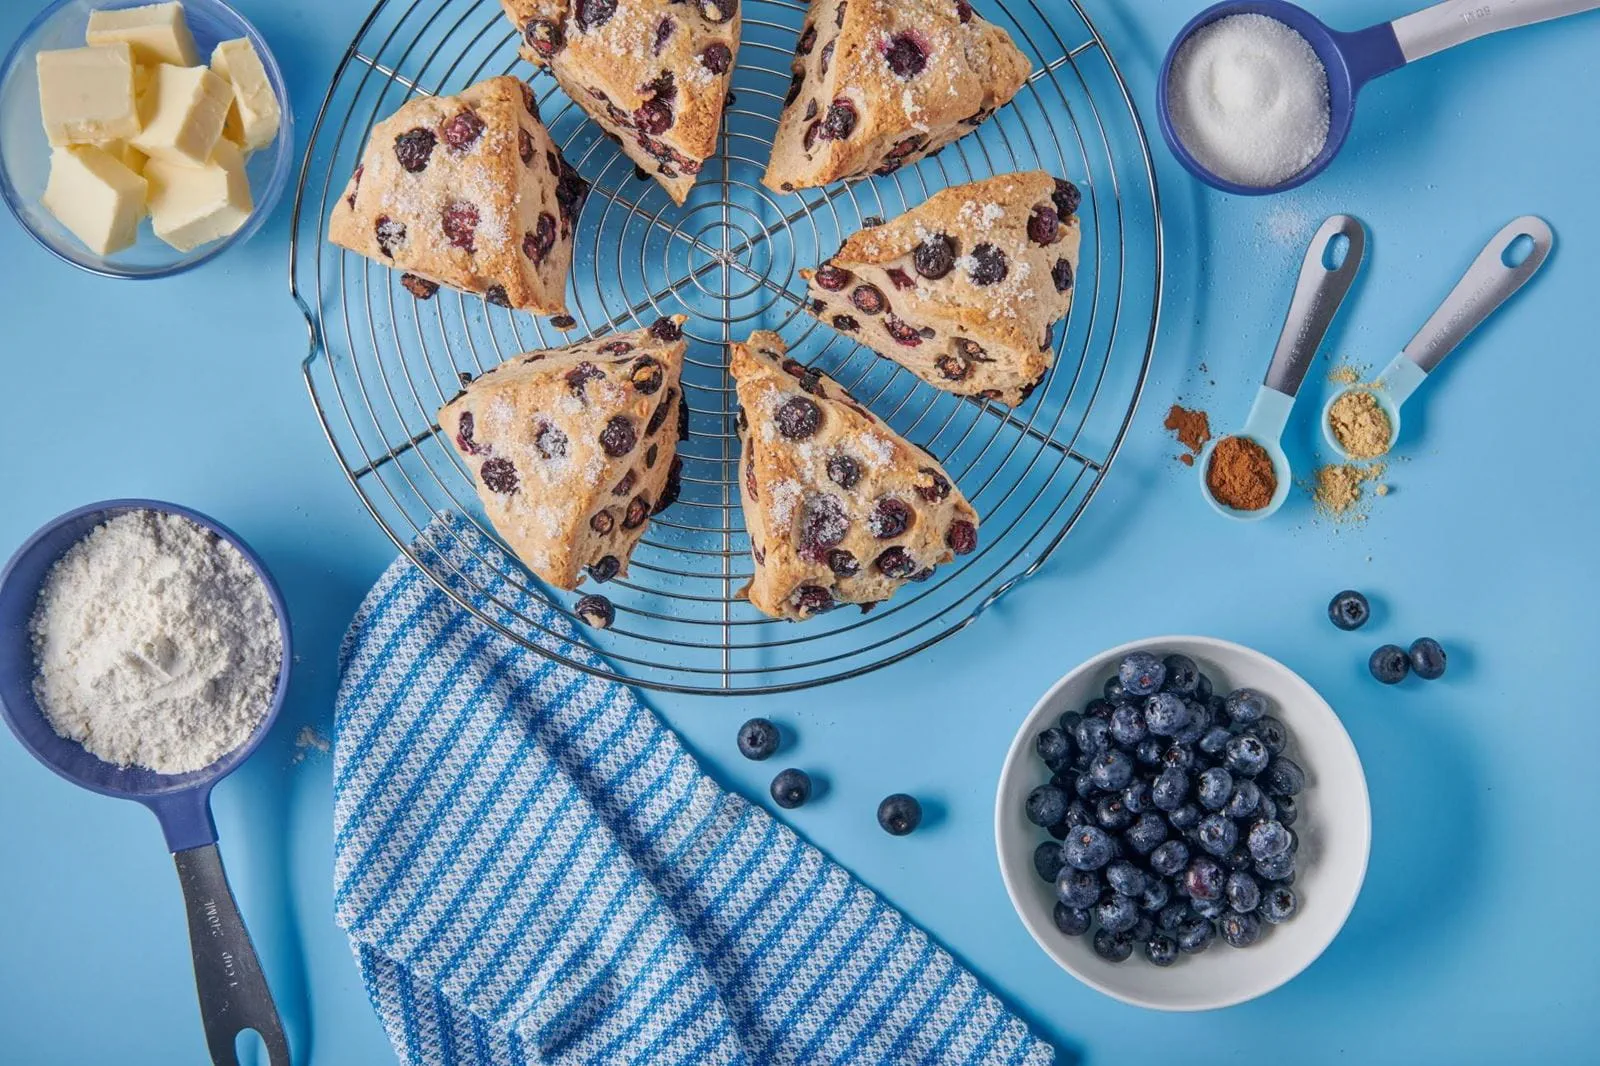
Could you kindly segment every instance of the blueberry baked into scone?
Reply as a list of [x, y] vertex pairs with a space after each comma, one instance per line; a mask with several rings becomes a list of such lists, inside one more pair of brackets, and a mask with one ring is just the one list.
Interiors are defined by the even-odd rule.
[[537, 65], [548, 66], [561, 88], [607, 132], [639, 167], [651, 174], [677, 203], [684, 203], [706, 159], [713, 155], [740, 39], [741, 19], [737, 0], [500, 0], [505, 11], [522, 35], [521, 55]]
[[792, 76], [763, 183], [784, 192], [872, 174], [887, 174], [935, 152], [979, 126], [1023, 87], [1032, 66], [1003, 30], [975, 14], [968, 0], [813, 0], [798, 41]]
[[801, 270], [809, 285], [811, 313], [835, 329], [900, 363], [934, 386], [950, 392], [993, 399], [1014, 407], [1025, 400], [1054, 361], [1053, 324], [1067, 313], [1072, 301], [1081, 235], [1077, 211], [1082, 195], [1076, 186], [1040, 170], [998, 176], [942, 190], [916, 208], [888, 222], [851, 235], [837, 254], [814, 270]]
[[774, 618], [806, 619], [843, 603], [860, 604], [864, 610], [890, 597], [904, 582], [925, 580], [936, 567], [977, 547], [978, 516], [941, 466], [923, 450], [905, 440], [857, 402], [832, 378], [788, 358], [781, 338], [771, 332], [756, 332], [745, 342], [731, 344], [730, 368], [737, 386], [742, 509], [755, 563], [753, 578], [742, 592], [755, 607]]
[[439, 412], [438, 424], [470, 468], [488, 518], [514, 553], [547, 583], [565, 589], [575, 588], [585, 572], [600, 583], [627, 572], [629, 557], [652, 517], [677, 499], [681, 466], [675, 452], [687, 423], [680, 382], [685, 349], [680, 316], [662, 319], [647, 329], [586, 341], [572, 346], [516, 356], [475, 379]]
[[562, 157], [539, 119], [532, 91], [521, 80], [506, 75], [481, 82], [456, 95], [414, 99], [374, 127], [359, 164], [336, 204], [329, 223], [330, 241], [404, 273], [402, 283], [418, 299], [432, 298], [441, 284], [481, 295], [496, 305], [543, 314], [563, 313], [573, 234], [588, 185]]

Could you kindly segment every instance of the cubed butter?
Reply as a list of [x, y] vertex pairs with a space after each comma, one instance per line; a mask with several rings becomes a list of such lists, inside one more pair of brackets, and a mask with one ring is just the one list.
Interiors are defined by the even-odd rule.
[[114, 141], [101, 146], [106, 152], [118, 160], [129, 169], [138, 174], [142, 174], [148, 159], [141, 151], [124, 141]]
[[95, 253], [105, 256], [129, 247], [136, 240], [138, 224], [146, 212], [147, 182], [103, 149], [93, 146], [58, 147], [52, 151], [50, 174], [42, 202], [53, 215]]
[[86, 38], [89, 45], [96, 45], [124, 42], [132, 48], [137, 62], [148, 65], [163, 63], [179, 66], [195, 66], [199, 61], [195, 43], [188, 27], [181, 3], [171, 2], [116, 10], [97, 10], [90, 13]]
[[266, 147], [277, 134], [280, 123], [280, 108], [260, 57], [247, 37], [222, 42], [215, 48], [211, 61], [212, 69], [232, 84], [233, 100], [224, 129], [224, 136], [250, 151]]
[[178, 250], [185, 252], [233, 233], [249, 218], [253, 205], [243, 155], [239, 148], [225, 138], [217, 142], [211, 159], [206, 165], [198, 167], [153, 156], [146, 166], [145, 177], [149, 183], [149, 208], [156, 235]]
[[154, 66], [150, 84], [140, 98], [138, 110], [144, 126], [129, 142], [151, 158], [198, 166], [207, 164], [221, 135], [233, 96], [232, 85], [206, 67], [179, 67], [168, 64]]
[[39, 52], [36, 59], [42, 120], [52, 146], [99, 143], [132, 137], [140, 132], [141, 123], [135, 90], [135, 67], [128, 44], [111, 45]]

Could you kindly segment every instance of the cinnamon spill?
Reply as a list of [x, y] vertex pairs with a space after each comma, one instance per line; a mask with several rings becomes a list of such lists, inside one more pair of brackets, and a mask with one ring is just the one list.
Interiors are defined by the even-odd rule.
[[1212, 436], [1207, 412], [1188, 409], [1172, 403], [1163, 424], [1164, 428], [1172, 432], [1179, 444], [1187, 450], [1187, 454], [1179, 454], [1178, 460], [1188, 466], [1193, 466], [1195, 459]]

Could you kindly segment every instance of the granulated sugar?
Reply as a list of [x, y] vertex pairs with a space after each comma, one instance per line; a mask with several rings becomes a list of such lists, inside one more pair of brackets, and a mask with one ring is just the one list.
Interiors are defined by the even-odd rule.
[[145, 510], [118, 516], [93, 531], [63, 556], [47, 575], [30, 625], [39, 672], [34, 692], [54, 731], [107, 762], [173, 774], [202, 769], [246, 741], [267, 711], [282, 667], [282, 645], [276, 613], [261, 579], [236, 549], [184, 518]]
[[1223, 18], [1200, 29], [1188, 39], [1175, 57], [1168, 82], [1170, 109], [1178, 137], [1200, 163], [1218, 176], [1244, 186], [1268, 186], [1284, 181], [1303, 170], [1321, 151], [1327, 140], [1330, 122], [1327, 73], [1307, 40], [1283, 23], [1264, 15], [1242, 14]]

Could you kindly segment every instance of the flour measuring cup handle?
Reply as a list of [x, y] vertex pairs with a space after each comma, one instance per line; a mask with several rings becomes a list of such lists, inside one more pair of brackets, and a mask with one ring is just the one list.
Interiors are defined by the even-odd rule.
[[1405, 61], [1410, 63], [1455, 46], [1495, 32], [1522, 27], [1565, 16], [1600, 9], [1600, 0], [1448, 0], [1394, 20], [1390, 25]]

